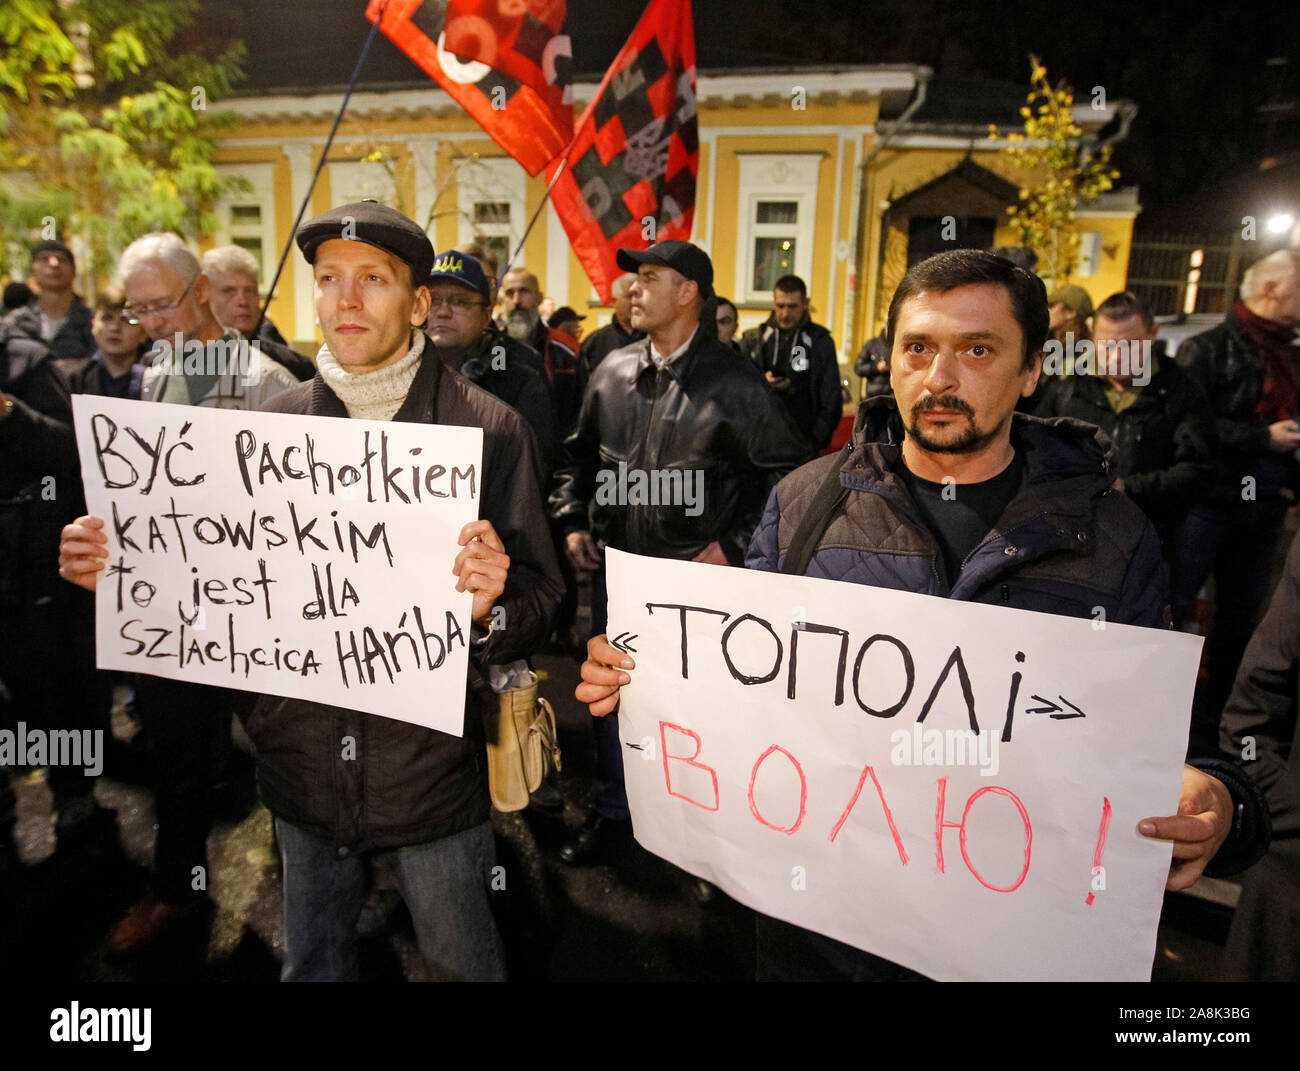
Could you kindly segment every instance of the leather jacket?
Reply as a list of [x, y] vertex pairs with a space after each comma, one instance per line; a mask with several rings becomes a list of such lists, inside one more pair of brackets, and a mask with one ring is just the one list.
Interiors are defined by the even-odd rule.
[[[731, 563], [740, 564], [769, 492], [778, 480], [810, 457], [806, 442], [756, 370], [704, 331], [697, 330], [684, 354], [662, 369], [655, 369], [647, 339], [613, 351], [595, 369], [585, 392], [576, 428], [566, 441], [568, 463], [559, 470], [551, 499], [552, 515], [566, 532], [590, 528], [594, 538], [618, 549], [662, 558], [690, 559], [716, 540]], [[698, 492], [698, 502], [659, 503], [659, 488], [675, 477]], [[639, 479], [657, 480], [653, 495], [641, 496]]]

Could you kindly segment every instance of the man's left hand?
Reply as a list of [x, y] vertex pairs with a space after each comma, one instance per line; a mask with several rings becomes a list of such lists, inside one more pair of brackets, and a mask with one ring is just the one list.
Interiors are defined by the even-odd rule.
[[695, 556], [691, 561], [724, 566], [730, 564], [718, 541], [713, 541]]
[[493, 606], [504, 590], [510, 562], [503, 543], [489, 520], [478, 520], [466, 525], [460, 533], [458, 542], [463, 548], [456, 557], [452, 571], [459, 579], [456, 588], [458, 592], [469, 591], [473, 593], [472, 620], [485, 624]]
[[1190, 887], [1198, 879], [1231, 830], [1233, 810], [1232, 796], [1220, 780], [1189, 765], [1185, 765], [1181, 795], [1177, 816], [1143, 819], [1138, 826], [1138, 831], [1148, 837], [1173, 841], [1173, 860], [1166, 887], [1167, 891], [1179, 891]]

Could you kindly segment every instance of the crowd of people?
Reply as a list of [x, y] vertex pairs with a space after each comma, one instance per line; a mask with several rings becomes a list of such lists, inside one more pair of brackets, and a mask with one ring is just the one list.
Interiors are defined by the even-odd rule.
[[[108, 732], [113, 690], [126, 695], [154, 761], [157, 831], [152, 886], [108, 934], [107, 952], [123, 957], [161, 941], [207, 899], [193, 868], [204, 867], [217, 787], [232, 763], [231, 719], [237, 715], [254, 747], [262, 799], [274, 817], [285, 898], [285, 980], [357, 978], [357, 935], [402, 901], [432, 977], [502, 979], [506, 961], [488, 893], [494, 851], [480, 727], [468, 693], [464, 737], [307, 700], [247, 693], [144, 675], [121, 681], [95, 669], [93, 595], [109, 550], [104, 518], [86, 516], [70, 410], [72, 393], [242, 410], [482, 427], [482, 513], [444, 553], [473, 602], [470, 660], [477, 674], [549, 651], [582, 659], [577, 697], [594, 715], [595, 807], [557, 852], [566, 866], [594, 864], [632, 836], [617, 721], [618, 693], [636, 666], [606, 639], [605, 550], [811, 576], [1076, 617], [1209, 631], [1177, 813], [1144, 821], [1142, 833], [1174, 843], [1169, 889], [1187, 889], [1204, 873], [1247, 873], [1225, 967], [1232, 977], [1300, 977], [1300, 932], [1284, 923], [1300, 897], [1291, 748], [1297, 729], [1300, 544], [1293, 548], [1261, 625], [1289, 508], [1300, 490], [1295, 334], [1300, 325], [1300, 253], [1279, 250], [1249, 267], [1225, 323], [1166, 354], [1150, 309], [1129, 291], [1094, 304], [1081, 286], [1048, 291], [1019, 251], [951, 250], [912, 266], [895, 292], [884, 324], [855, 361], [862, 396], [845, 449], [846, 390], [832, 333], [812, 319], [807, 280], [789, 274], [774, 281], [770, 316], [743, 332], [737, 305], [716, 293], [710, 257], [677, 239], [619, 251], [610, 322], [589, 332], [573, 307], [550, 308], [533, 271], [501, 267], [483, 244], [436, 253], [420, 227], [390, 207], [358, 201], [307, 220], [294, 237], [313, 273], [322, 347], [311, 357], [295, 352], [262, 312], [257, 260], [235, 245], [196, 255], [177, 234], [145, 234], [122, 252], [112, 287], [86, 306], [74, 291], [75, 257], [62, 241], [36, 243], [28, 282], [8, 287], [0, 335], [0, 678], [5, 721]], [[791, 924], [756, 914], [759, 978], [897, 979], [913, 972]], [[81, 770], [48, 768], [58, 849], [93, 851], [116, 831]], [[596, 491], [618, 469], [699, 472], [704, 506], [612, 501]], [[256, 369], [198, 369], [159, 360], [159, 345], [175, 341], [255, 340]], [[11, 770], [0, 766], [0, 883], [17, 871]], [[564, 796], [543, 782], [529, 806], [557, 814]], [[340, 758], [340, 738], [364, 741], [360, 762]], [[694, 892], [707, 904], [717, 891], [697, 880]]]

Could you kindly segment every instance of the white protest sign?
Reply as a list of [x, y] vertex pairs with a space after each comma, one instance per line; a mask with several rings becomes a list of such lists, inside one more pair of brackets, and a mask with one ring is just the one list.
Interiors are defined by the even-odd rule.
[[642, 557], [608, 550], [609, 637], [636, 661], [618, 713], [628, 795], [638, 841], [757, 910], [835, 938], [942, 980], [1148, 979], [1172, 848], [1137, 834], [1140, 819], [1176, 813], [1201, 639], [1182, 634], [1022, 611], [837, 582]]
[[104, 519], [110, 559], [96, 591], [96, 646], [98, 667], [310, 700], [404, 720], [460, 736], [462, 732], [472, 594], [456, 592], [452, 570], [460, 530], [479, 515], [482, 430], [471, 428], [234, 411], [74, 395], [74, 419], [89, 513]]

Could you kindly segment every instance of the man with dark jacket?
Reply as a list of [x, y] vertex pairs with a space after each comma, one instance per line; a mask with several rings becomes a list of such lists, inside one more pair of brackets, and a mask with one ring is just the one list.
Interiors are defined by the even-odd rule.
[[502, 328], [508, 335], [541, 355], [543, 376], [549, 386], [558, 432], [562, 438], [571, 431], [578, 412], [586, 379], [579, 357], [579, 344], [569, 336], [548, 326], [542, 321], [539, 310], [542, 299], [539, 282], [535, 274], [522, 266], [513, 268], [502, 278], [500, 292], [503, 315]]
[[478, 259], [455, 250], [438, 255], [429, 279], [430, 308], [425, 330], [445, 364], [516, 410], [527, 422], [536, 436], [540, 466], [539, 486], [545, 488], [555, 465], [559, 445], [550, 398], [540, 371], [540, 358], [536, 352], [496, 328], [491, 319], [489, 280]]
[[842, 396], [835, 344], [828, 330], [810, 320], [806, 284], [799, 276], [787, 275], [777, 281], [774, 288], [772, 316], [759, 327], [743, 332], [741, 348], [763, 375], [815, 452], [827, 447], [841, 418]]
[[[481, 726], [467, 702], [464, 737], [456, 737], [414, 724], [299, 699], [263, 696], [246, 720], [247, 731], [256, 748], [261, 795], [274, 816], [283, 858], [286, 944], [284, 980], [345, 980], [357, 977], [356, 925], [365, 893], [363, 857], [374, 850], [395, 849], [399, 880], [428, 969], [437, 978], [496, 979], [504, 975], [504, 958], [487, 899], [493, 851]], [[359, 201], [320, 215], [301, 226], [296, 240], [315, 273], [318, 314], [326, 342], [319, 352], [317, 378], [283, 393], [262, 408], [268, 411], [480, 427], [484, 430], [482, 518], [465, 526], [453, 567], [459, 590], [473, 592], [470, 658], [475, 666], [510, 662], [525, 655], [543, 636], [561, 588], [536, 479], [533, 437], [520, 415], [433, 358], [422, 330], [429, 308], [428, 278], [435, 255], [419, 226], [387, 206]], [[65, 531], [63, 575], [93, 587], [102, 536], [88, 518]], [[433, 549], [429, 568], [445, 568], [452, 548]], [[502, 608], [508, 628], [494, 628], [493, 606]], [[355, 742], [355, 754], [339, 746], [346, 737]]]
[[81, 359], [89, 356], [95, 348], [91, 325], [91, 311], [73, 291], [76, 269], [74, 256], [68, 246], [58, 240], [44, 240], [34, 246], [32, 252], [32, 275], [40, 289], [38, 295], [26, 306], [10, 314], [6, 320], [11, 334], [46, 344], [57, 359]]
[[1153, 522], [1167, 559], [1178, 529], [1189, 508], [1215, 474], [1217, 451], [1212, 411], [1200, 387], [1164, 355], [1164, 343], [1155, 339], [1155, 324], [1146, 307], [1137, 296], [1124, 291], [1107, 298], [1095, 311], [1096, 374], [1070, 374], [1053, 381], [1038, 416], [1068, 416], [1097, 426], [1108, 436], [1116, 453], [1111, 468], [1120, 479], [1117, 488], [1129, 496]]
[[1299, 537], [1292, 544], [1283, 575], [1266, 614], [1248, 645], [1222, 720], [1222, 748], [1231, 755], [1240, 756], [1247, 771], [1264, 793], [1272, 819], [1273, 839], [1267, 855], [1246, 874], [1225, 949], [1223, 973], [1224, 980], [1300, 981], [1300, 772], [1295, 761], [1300, 752], [1300, 546]]
[[1220, 474], [1190, 511], [1179, 535], [1172, 591], [1175, 616], [1186, 616], [1211, 572], [1215, 581], [1214, 619], [1206, 653], [1207, 676], [1197, 694], [1197, 719], [1216, 720], [1228, 696], [1240, 659], [1265, 601], [1273, 559], [1299, 476], [1295, 454], [1300, 444], [1296, 332], [1300, 325], [1300, 251], [1282, 250], [1261, 259], [1244, 273], [1239, 299], [1221, 326], [1187, 340], [1178, 348], [1177, 361], [1202, 388], [1213, 409], [1221, 452]]
[[[1099, 606], [1108, 621], [1152, 627], [1166, 624], [1165, 585], [1156, 534], [1136, 506], [1114, 491], [1096, 429], [1067, 419], [1044, 421], [1014, 413], [1016, 401], [1034, 391], [1049, 323], [1044, 289], [1037, 277], [985, 251], [959, 250], [929, 258], [910, 269], [892, 299], [887, 321], [895, 398], [871, 399], [859, 409], [851, 450], [804, 466], [776, 486], [746, 557], [747, 566], [1091, 619]], [[899, 979], [919, 977], [913, 971], [799, 927], [759, 915], [757, 934], [759, 979]], [[1234, 796], [1218, 777], [1188, 766], [1178, 816], [1142, 820], [1140, 833], [1176, 841], [1169, 889], [1190, 886], [1227, 836]], [[594, 637], [576, 694], [599, 719], [614, 709], [633, 663], [601, 637]], [[786, 561], [801, 528], [811, 553], [804, 561]], [[824, 484], [837, 490], [831, 509], [812, 512]]]
[[581, 343], [580, 357], [585, 376], [590, 377], [594, 370], [609, 353], [645, 338], [644, 332], [632, 328], [630, 320], [630, 288], [636, 277], [629, 272], [616, 278], [611, 287], [612, 293], [613, 314], [609, 323], [588, 335]]
[[[46, 344], [22, 335], [6, 336], [0, 328], [0, 690], [8, 693], [8, 702], [0, 701], [0, 723], [22, 721], [37, 731], [99, 731], [101, 743], [109, 739], [109, 704], [93, 656], [93, 600], [57, 580], [59, 531], [83, 509], [69, 388]], [[76, 844], [109, 846], [115, 834], [114, 812], [98, 807], [93, 791], [95, 781], [81, 766], [50, 765], [45, 776], [52, 795], [58, 849]], [[11, 852], [12, 813], [0, 816], [0, 861]]]
[[[756, 371], [698, 326], [701, 307], [712, 295], [712, 263], [703, 251], [688, 242], [666, 239], [643, 251], [619, 250], [619, 267], [638, 272], [630, 290], [631, 324], [649, 338], [609, 354], [596, 369], [586, 391], [576, 429], [566, 441], [569, 461], [559, 472], [551, 501], [553, 515], [565, 529], [567, 552], [576, 568], [596, 573], [592, 597], [593, 633], [604, 631], [606, 610], [601, 545], [664, 558], [739, 565], [770, 488], [811, 453]], [[576, 839], [561, 847], [561, 859], [572, 864], [588, 861], [628, 831], [628, 811], [617, 726], [612, 719], [596, 723], [597, 777], [595, 809]]]

